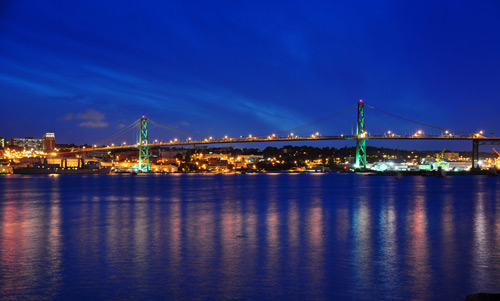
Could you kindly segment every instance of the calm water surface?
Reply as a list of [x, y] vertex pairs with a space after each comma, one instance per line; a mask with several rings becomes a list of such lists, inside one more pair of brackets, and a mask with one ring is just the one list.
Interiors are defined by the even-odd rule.
[[30, 176], [12, 175], [0, 177], [0, 299], [260, 299], [412, 300], [463, 300], [467, 294], [485, 291], [500, 292], [500, 179], [481, 176], [460, 176], [444, 178], [408, 177], [396, 181], [393, 177], [372, 177], [350, 174], [275, 174], [237, 175], [94, 175]]

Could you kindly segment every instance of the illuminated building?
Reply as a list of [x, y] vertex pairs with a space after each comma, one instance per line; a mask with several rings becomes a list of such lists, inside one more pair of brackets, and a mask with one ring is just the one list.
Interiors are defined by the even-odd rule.
[[43, 137], [43, 149], [46, 150], [54, 150], [55, 148], [55, 134], [53, 133], [46, 133]]
[[42, 143], [42, 139], [35, 139], [32, 137], [27, 137], [23, 138], [12, 138], [11, 141], [11, 145], [16, 146], [23, 147], [29, 149], [41, 149]]
[[449, 153], [444, 153], [444, 156], [443, 156], [445, 160], [450, 161], [459, 161], [460, 158], [459, 153], [455, 152], [447, 152]]

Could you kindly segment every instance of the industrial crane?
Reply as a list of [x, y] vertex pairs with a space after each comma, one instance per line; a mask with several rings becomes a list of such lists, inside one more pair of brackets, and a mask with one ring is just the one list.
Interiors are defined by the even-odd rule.
[[443, 169], [448, 169], [448, 161], [447, 163], [444, 159], [444, 153], [446, 149], [442, 149], [441, 153], [437, 153], [436, 155], [436, 159], [435, 168], [437, 169], [441, 167]]
[[436, 161], [439, 162], [444, 160], [444, 153], [446, 149], [442, 149], [441, 153], [440, 154], [436, 154]]

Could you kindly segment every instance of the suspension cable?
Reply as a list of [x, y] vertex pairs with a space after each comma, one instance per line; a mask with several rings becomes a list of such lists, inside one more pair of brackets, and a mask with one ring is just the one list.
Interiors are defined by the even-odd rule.
[[107, 143], [105, 142], [109, 142], [114, 139], [115, 139], [124, 134], [128, 131], [132, 129], [136, 126], [138, 125], [140, 120], [138, 119], [129, 125], [123, 128], [118, 132], [110, 136], [95, 143], [95, 145], [104, 145]]
[[473, 135], [475, 133], [472, 133], [445, 128], [432, 125], [420, 122], [413, 120], [394, 114], [381, 110], [369, 105], [365, 104], [366, 107], [370, 107], [369, 108], [384, 114], [397, 118], [407, 121], [417, 124], [429, 127], [447, 131], [465, 134], [469, 135]]

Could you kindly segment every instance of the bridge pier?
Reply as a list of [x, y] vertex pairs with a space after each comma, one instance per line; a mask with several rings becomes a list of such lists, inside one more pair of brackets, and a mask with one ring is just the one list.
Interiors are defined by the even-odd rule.
[[472, 150], [472, 156], [471, 160], [472, 162], [472, 166], [471, 170], [478, 170], [479, 168], [478, 164], [477, 163], [479, 160], [479, 140], [473, 139], [472, 142], [473, 143]]

